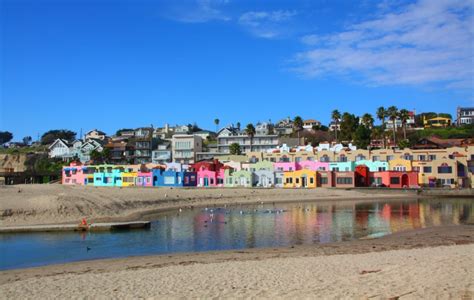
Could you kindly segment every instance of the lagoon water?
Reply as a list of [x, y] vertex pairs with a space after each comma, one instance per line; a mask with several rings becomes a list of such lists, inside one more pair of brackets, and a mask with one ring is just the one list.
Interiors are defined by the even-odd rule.
[[155, 216], [151, 229], [92, 233], [71, 232], [67, 233], [36, 233], [0, 234], [0, 269], [14, 269], [85, 260], [143, 255], [266, 247], [276, 247], [346, 241], [368, 236], [376, 237], [393, 233], [397, 231], [452, 224], [474, 223], [474, 206], [471, 200], [456, 200], [452, 199], [440, 200], [413, 200], [401, 201], [384, 201], [359, 204], [323, 204], [306, 202], [302, 203], [251, 205], [188, 209], [181, 212], [173, 211]]

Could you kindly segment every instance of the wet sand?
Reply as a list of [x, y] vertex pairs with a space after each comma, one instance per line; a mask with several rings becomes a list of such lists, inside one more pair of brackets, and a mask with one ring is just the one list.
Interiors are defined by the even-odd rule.
[[152, 256], [90, 261], [0, 272], [0, 298], [137, 298], [141, 297], [168, 298], [196, 297], [205, 298], [216, 297], [299, 298], [303, 297], [334, 298], [363, 298], [385, 299], [398, 296], [404, 299], [441, 298], [471, 299], [474, 294], [474, 226], [470, 225], [436, 227], [402, 232], [376, 239], [284, 248], [251, 249], [231, 251]]

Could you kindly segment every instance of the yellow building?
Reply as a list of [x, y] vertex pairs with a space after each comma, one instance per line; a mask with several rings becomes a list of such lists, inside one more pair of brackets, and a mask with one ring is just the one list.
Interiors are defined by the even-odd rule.
[[389, 161], [389, 170], [392, 171], [412, 171], [412, 161], [404, 159], [399, 159], [401, 158], [397, 159], [394, 159]]
[[424, 119], [423, 121], [424, 125], [425, 128], [434, 127], [436, 128], [447, 127], [451, 125], [452, 121], [450, 118], [439, 117], [435, 117], [428, 120]]
[[301, 170], [289, 172], [284, 172], [284, 188], [317, 188], [317, 176], [316, 171], [305, 169]]
[[137, 176], [137, 172], [123, 172], [122, 175], [122, 186], [127, 187], [131, 186], [135, 186], [135, 181]]

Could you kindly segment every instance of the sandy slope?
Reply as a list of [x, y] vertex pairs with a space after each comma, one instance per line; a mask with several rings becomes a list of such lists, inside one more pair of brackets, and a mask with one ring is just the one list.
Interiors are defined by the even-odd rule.
[[0, 286], [0, 297], [12, 299], [39, 298], [134, 298], [149, 297], [160, 298], [197, 297], [203, 298], [222, 297], [306, 298], [365, 298], [386, 299], [391, 297], [402, 296], [407, 299], [460, 298], [474, 296], [474, 245], [469, 245], [447, 246], [407, 250], [398, 250], [374, 253], [308, 257], [273, 258], [256, 261], [232, 261], [204, 264], [177, 265], [154, 269], [125, 270], [97, 274], [61, 275], [28, 279]]
[[226, 188], [214, 189], [208, 188], [204, 189], [138, 188], [115, 188], [55, 185], [32, 185], [0, 186], [0, 226], [63, 223], [77, 223], [85, 216], [93, 221], [127, 220], [140, 218], [144, 211], [157, 210], [202, 205], [218, 205], [226, 203], [241, 203], [272, 202], [298, 200], [312, 200], [371, 199], [391, 198], [413, 196], [413, 194], [395, 191], [391, 192], [385, 191], [378, 193], [362, 191], [318, 188], [313, 190], [295, 189], [230, 189]]

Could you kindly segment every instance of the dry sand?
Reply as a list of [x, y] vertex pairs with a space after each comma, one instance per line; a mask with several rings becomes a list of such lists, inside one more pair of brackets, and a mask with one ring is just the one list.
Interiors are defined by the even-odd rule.
[[144, 213], [190, 206], [219, 205], [241, 203], [304, 201], [322, 201], [361, 200], [415, 197], [413, 191], [375, 191], [332, 189], [321, 188], [309, 190], [301, 189], [198, 188], [118, 188], [75, 186], [67, 186], [56, 184], [50, 185], [30, 185], [0, 186], [0, 226], [11, 226], [41, 224], [70, 223], [77, 223], [85, 217], [92, 221], [127, 221], [141, 219]]
[[399, 233], [379, 239], [354, 241], [342, 243], [279, 249], [257, 249], [168, 256], [155, 256], [95, 261], [0, 272], [0, 298], [10, 299], [79, 298], [256, 298], [328, 298], [385, 299], [395, 297], [403, 299], [472, 299], [474, 295], [474, 231], [472, 226], [446, 226]]

